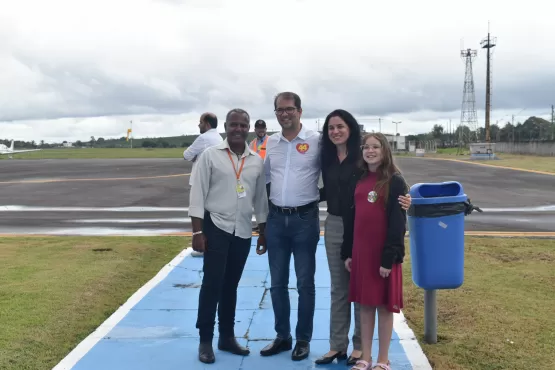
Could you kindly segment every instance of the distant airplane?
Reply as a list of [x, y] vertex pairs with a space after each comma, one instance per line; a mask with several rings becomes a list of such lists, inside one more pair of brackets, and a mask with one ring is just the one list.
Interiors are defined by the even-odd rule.
[[14, 140], [11, 141], [11, 145], [9, 148], [5, 145], [4, 144], [0, 144], [0, 155], [8, 155], [11, 159], [13, 154], [17, 154], [20, 153], [38, 151], [43, 149], [38, 149], [18, 150], [14, 150]]

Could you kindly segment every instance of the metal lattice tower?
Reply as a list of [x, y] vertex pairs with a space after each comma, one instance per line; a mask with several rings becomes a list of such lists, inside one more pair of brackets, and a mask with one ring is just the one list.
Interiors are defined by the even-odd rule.
[[[478, 55], [476, 50], [467, 49], [465, 50], [461, 50], [461, 56], [465, 61], [465, 74], [462, 105], [461, 114], [461, 118], [459, 128], [459, 141], [462, 145], [466, 136], [467, 141], [478, 140], [478, 126], [475, 99], [475, 92], [473, 76], [473, 59]], [[465, 128], [469, 128], [466, 131]]]

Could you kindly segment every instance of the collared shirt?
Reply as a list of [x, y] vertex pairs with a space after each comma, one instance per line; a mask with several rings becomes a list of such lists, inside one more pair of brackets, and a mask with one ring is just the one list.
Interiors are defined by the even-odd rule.
[[296, 138], [289, 142], [280, 132], [270, 136], [267, 143], [267, 152], [265, 162], [266, 183], [271, 183], [269, 199], [273, 204], [283, 207], [298, 207], [319, 200], [319, 190], [318, 185], [320, 174], [320, 135], [317, 131], [309, 130], [303, 125]]
[[184, 159], [188, 161], [194, 161], [193, 166], [190, 177], [189, 184], [192, 185], [193, 179], [197, 165], [198, 159], [200, 155], [208, 148], [221, 143], [223, 141], [222, 136], [218, 133], [217, 129], [210, 129], [197, 137], [191, 146], [186, 149], [183, 154]]
[[[214, 223], [217, 227], [226, 232], [248, 240], [252, 235], [252, 221], [253, 211], [258, 224], [265, 223], [268, 215], [268, 202], [265, 184], [264, 167], [262, 159], [246, 145], [245, 151], [240, 157], [230, 151], [234, 166], [228, 155], [229, 143], [225, 139], [223, 142], [204, 151], [198, 161], [198, 167], [191, 187], [189, 211], [189, 216], [203, 219], [205, 210], [209, 212]], [[237, 179], [235, 171], [239, 172], [242, 158], [246, 158], [240, 176], [240, 182], [245, 190], [245, 197], [239, 198], [237, 194]]]

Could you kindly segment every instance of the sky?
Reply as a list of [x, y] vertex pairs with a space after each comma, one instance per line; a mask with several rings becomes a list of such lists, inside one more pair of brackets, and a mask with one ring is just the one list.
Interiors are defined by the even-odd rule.
[[198, 118], [205, 111], [215, 112], [221, 123], [217, 129], [222, 132], [226, 113], [233, 108], [244, 108], [251, 114], [251, 128], [256, 119], [266, 119], [270, 130], [280, 129], [273, 112], [273, 98], [278, 91], [295, 91], [301, 96], [303, 109], [302, 122], [314, 130], [321, 126], [327, 114], [338, 107], [354, 114], [367, 131], [378, 130], [380, 117], [382, 132], [408, 134], [430, 131], [434, 124], [457, 126], [460, 122], [465, 66], [460, 56], [462, 47], [479, 51], [473, 67], [478, 124], [484, 126], [486, 51], [479, 46], [489, 31], [498, 40], [492, 58], [492, 123], [509, 119], [514, 114], [516, 123], [532, 115], [549, 118], [555, 99], [555, 26], [552, 13], [538, 0], [525, 2], [473, 1], [458, 2], [401, 0], [393, 2], [306, 0], [81, 0], [0, 0], [0, 138], [54, 142], [125, 136], [132, 120], [134, 137], [152, 137], [198, 133]]

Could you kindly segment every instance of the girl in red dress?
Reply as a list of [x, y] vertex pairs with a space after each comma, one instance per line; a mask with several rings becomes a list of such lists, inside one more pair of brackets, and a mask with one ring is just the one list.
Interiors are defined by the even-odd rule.
[[[360, 179], [356, 187], [354, 197], [354, 221], [352, 257], [346, 259], [345, 264], [350, 273], [349, 300], [360, 304], [362, 347], [363, 355], [351, 370], [379, 369], [391, 370], [388, 355], [393, 328], [393, 313], [399, 313], [403, 306], [402, 281], [402, 264], [405, 252], [404, 239], [406, 228], [406, 213], [398, 202], [398, 197], [406, 193], [408, 186], [394, 163], [390, 146], [385, 136], [379, 132], [365, 135], [362, 142], [362, 158], [360, 162]], [[377, 362], [373, 365], [371, 356], [376, 310], [378, 314], [379, 351]]]

